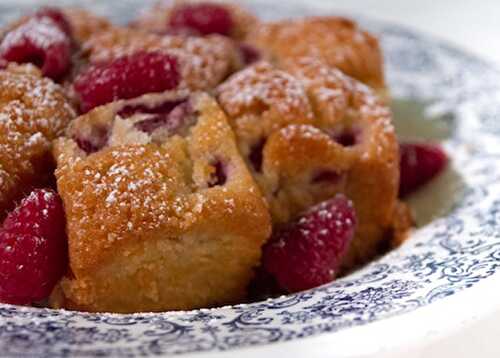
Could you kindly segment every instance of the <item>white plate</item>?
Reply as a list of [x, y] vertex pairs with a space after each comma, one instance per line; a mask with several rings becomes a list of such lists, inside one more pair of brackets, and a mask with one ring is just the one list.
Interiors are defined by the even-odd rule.
[[[0, 305], [0, 354], [11, 356], [135, 356], [174, 355], [199, 352], [215, 355], [223, 351], [249, 356], [287, 352], [299, 356], [307, 354], [345, 356], [385, 351], [395, 354], [419, 342], [426, 341], [430, 344], [442, 334], [460, 326], [471, 317], [471, 310], [481, 316], [491, 311], [493, 300], [485, 300], [478, 304], [477, 293], [488, 291], [499, 281], [496, 274], [500, 269], [500, 128], [500, 75], [480, 60], [444, 44], [391, 24], [361, 20], [365, 27], [380, 35], [386, 58], [387, 73], [400, 121], [411, 121], [420, 109], [428, 119], [426, 123], [446, 137], [445, 144], [452, 156], [454, 169], [412, 200], [417, 204], [430, 195], [438, 202], [446, 202], [439, 218], [424, 218], [425, 224], [400, 248], [346, 277], [316, 289], [259, 303], [214, 309], [172, 313], [127, 315], [93, 314]], [[305, 5], [273, 4], [263, 0], [254, 0], [247, 3], [266, 19], [311, 14], [315, 11]], [[79, 2], [122, 21], [130, 17], [136, 8], [151, 2], [113, 1], [87, 1]], [[32, 7], [32, 1], [3, 1], [0, 5], [0, 22]], [[420, 107], [400, 105], [402, 100], [420, 103]]]

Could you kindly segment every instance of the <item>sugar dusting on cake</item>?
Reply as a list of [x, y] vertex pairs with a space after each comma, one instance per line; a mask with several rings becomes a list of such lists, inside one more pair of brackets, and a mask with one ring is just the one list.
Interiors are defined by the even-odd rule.
[[260, 62], [237, 73], [219, 87], [218, 91], [219, 95], [219, 99], [230, 116], [235, 117], [256, 108], [273, 108], [284, 117], [295, 116], [302, 113], [306, 116], [311, 117], [312, 113], [307, 111], [310, 108], [305, 91], [300, 82], [284, 71], [278, 70], [268, 63], [264, 62]]
[[204, 37], [162, 36], [131, 29], [121, 28], [114, 29], [94, 36], [85, 44], [85, 50], [90, 52], [90, 62], [97, 62], [107, 61], [142, 50], [164, 51], [178, 58], [182, 80], [180, 87], [195, 90], [207, 90], [212, 88], [222, 81], [230, 72], [234, 65], [236, 47], [230, 40], [218, 35], [212, 35]]
[[75, 112], [63, 94], [61, 87], [48, 79], [39, 77], [27, 66], [10, 65], [7, 70], [0, 70], [0, 127], [2, 135], [0, 142], [0, 165], [5, 173], [0, 198], [0, 208], [4, 208], [12, 198], [16, 197], [16, 193], [25, 190], [24, 185], [32, 185], [48, 175], [49, 168], [41, 168], [40, 163], [49, 154], [52, 140], [61, 135], [69, 122], [75, 116]]

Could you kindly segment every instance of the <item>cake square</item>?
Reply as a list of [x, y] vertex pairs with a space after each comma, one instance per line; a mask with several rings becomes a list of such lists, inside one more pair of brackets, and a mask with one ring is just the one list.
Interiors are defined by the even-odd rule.
[[[120, 101], [95, 109], [74, 122], [68, 132], [69, 138], [58, 140], [55, 149], [58, 165], [56, 173], [59, 192], [63, 200], [67, 216], [70, 264], [70, 272], [61, 282], [52, 300], [55, 305], [73, 309], [122, 312], [158, 311], [207, 307], [241, 301], [245, 296], [247, 286], [260, 259], [262, 245], [270, 235], [271, 225], [267, 207], [236, 147], [234, 135], [224, 114], [213, 99], [205, 94], [188, 95], [180, 92], [151, 95], [131, 101]], [[101, 136], [93, 142], [89, 141], [94, 132]], [[166, 113], [159, 114], [161, 107]]]

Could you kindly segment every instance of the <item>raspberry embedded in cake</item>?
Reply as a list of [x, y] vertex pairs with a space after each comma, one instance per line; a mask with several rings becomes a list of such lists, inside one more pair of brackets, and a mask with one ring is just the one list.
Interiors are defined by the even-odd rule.
[[346, 147], [351, 147], [357, 144], [360, 140], [359, 135], [360, 137], [360, 131], [349, 129], [345, 129], [347, 130], [343, 130], [339, 133], [336, 133], [332, 134], [335, 141], [340, 144]]
[[163, 93], [149, 94], [133, 99], [116, 101], [104, 106], [97, 107], [79, 120], [72, 123], [68, 130], [68, 134], [82, 151], [88, 155], [98, 152], [106, 147], [128, 143], [161, 143], [169, 137], [176, 135], [187, 135], [190, 129], [196, 122], [196, 116], [191, 99], [187, 91], [168, 91]]
[[262, 168], [263, 156], [263, 152], [266, 142], [267, 141], [263, 138], [257, 140], [256, 143], [250, 146], [250, 151], [248, 154], [248, 158], [249, 162], [253, 168], [254, 171], [258, 173], [261, 172]]
[[172, 134], [177, 133], [184, 127], [192, 124], [189, 120], [192, 109], [190, 103], [187, 99], [181, 98], [182, 99], [171, 101], [166, 101], [150, 108], [143, 105], [126, 107], [119, 112], [119, 115], [124, 118], [139, 114], [144, 114], [148, 117], [134, 124], [134, 127], [146, 133], [151, 134], [158, 129], [163, 128]]
[[213, 1], [183, 0], [174, 2], [164, 1], [160, 1], [152, 8], [142, 13], [141, 16], [131, 24], [135, 27], [144, 30], [156, 33], [172, 33], [173, 30], [176, 34], [182, 33], [192, 36], [200, 35], [218, 34], [230, 37], [239, 41], [245, 39], [247, 35], [254, 27], [258, 26], [258, 19], [251, 13], [238, 4], [229, 2]]
[[29, 196], [22, 200], [18, 207], [6, 217], [0, 232], [0, 301], [15, 304], [28, 304], [48, 298], [54, 287], [67, 269], [67, 247], [64, 211], [60, 197], [54, 191], [44, 189], [33, 191]]
[[[376, 255], [380, 242], [386, 240], [386, 232], [396, 225], [398, 180], [398, 145], [392, 124], [390, 111], [369, 88], [315, 58], [300, 58], [285, 62], [280, 68], [264, 62], [254, 64], [232, 76], [218, 88], [219, 103], [226, 112], [235, 131], [240, 149], [267, 200], [275, 226], [288, 222], [311, 206], [329, 199], [339, 193], [344, 193], [352, 200], [358, 213], [359, 225], [351, 246], [342, 261], [342, 270], [350, 269]], [[386, 204], [377, 210], [372, 210], [382, 202]]]
[[319, 170], [312, 178], [312, 183], [320, 183], [333, 184], [338, 183], [341, 178], [342, 178], [341, 174], [335, 171], [329, 170]]
[[187, 3], [174, 7], [170, 15], [168, 22], [168, 27], [174, 29], [188, 29], [193, 30], [202, 35], [214, 34], [227, 35], [228, 37], [233, 29], [234, 24], [231, 14], [225, 6], [215, 3], [201, 2], [199, 3]]
[[80, 133], [74, 136], [73, 138], [80, 149], [84, 151], [87, 154], [91, 154], [97, 152], [102, 149], [107, 145], [109, 137], [109, 133], [110, 129], [106, 125], [100, 126], [97, 125], [92, 127], [90, 133]]
[[259, 61], [262, 57], [261, 53], [258, 49], [251, 45], [243, 43], [242, 42], [239, 46], [240, 53], [242, 57], [242, 60], [245, 65], [249, 65]]
[[74, 88], [80, 99], [80, 108], [84, 113], [98, 106], [120, 99], [131, 99], [149, 93], [156, 93], [174, 89], [179, 85], [180, 77], [176, 56], [158, 52], [138, 52], [131, 55], [119, 58], [109, 63], [94, 65], [77, 77], [74, 83]]
[[225, 163], [218, 159], [216, 159], [212, 164], [212, 172], [210, 178], [208, 182], [209, 187], [220, 186], [224, 185], [227, 182], [228, 178], [228, 173], [227, 166]]
[[338, 195], [334, 198], [313, 207], [293, 221], [277, 228], [269, 242], [265, 246], [263, 250], [263, 268], [273, 276], [281, 287], [289, 292], [296, 292], [316, 287], [332, 281], [338, 273], [343, 258], [354, 235], [357, 220], [353, 204], [344, 195]]
[[33, 18], [15, 28], [7, 33], [0, 44], [0, 57], [7, 61], [21, 63], [31, 63], [39, 67], [44, 75], [58, 81], [69, 72], [71, 65], [71, 41], [56, 22], [48, 16], [38, 17]]
[[195, 37], [180, 35], [161, 35], [128, 28], [121, 28], [117, 27], [105, 32], [98, 33], [87, 41], [83, 47], [89, 62], [96, 65], [112, 62], [124, 56], [129, 56], [138, 52], [161, 52], [175, 57], [178, 64], [177, 68], [180, 75], [180, 82], [177, 88], [183, 88], [195, 91], [210, 91], [235, 70], [241, 66], [241, 58], [237, 46], [231, 39], [218, 35], [210, 35], [202, 37]]
[[[269, 215], [264, 202], [236, 147], [233, 134], [222, 111], [213, 99], [204, 94], [188, 96], [184, 93], [149, 94], [136, 100], [118, 101], [98, 108], [75, 120], [69, 129], [69, 136], [88, 135], [96, 125], [109, 127], [108, 143], [91, 155], [84, 154], [73, 139], [60, 139], [56, 144], [58, 190], [67, 209], [71, 277], [64, 277], [59, 286], [60, 296], [51, 299], [54, 306], [93, 311], [130, 312], [198, 308], [242, 301], [260, 259], [261, 247], [271, 232]], [[180, 128], [168, 124], [168, 115], [163, 117], [166, 121], [145, 130], [136, 124], [170, 110], [170, 114], [187, 105]]]

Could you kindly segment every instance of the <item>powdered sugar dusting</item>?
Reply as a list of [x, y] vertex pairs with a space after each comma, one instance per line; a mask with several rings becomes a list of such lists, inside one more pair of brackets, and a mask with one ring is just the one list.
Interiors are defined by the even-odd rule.
[[283, 71], [275, 69], [268, 63], [264, 62], [260, 62], [239, 72], [234, 75], [218, 88], [219, 99], [224, 108], [231, 116], [235, 117], [240, 115], [247, 111], [251, 111], [262, 106], [274, 109], [284, 117], [295, 116], [299, 113], [305, 113], [305, 116], [310, 116], [307, 110], [310, 108], [305, 91], [300, 82], [287, 73]]
[[56, 42], [67, 42], [67, 37], [60, 29], [53, 20], [47, 17], [43, 17], [41, 18], [32, 18], [17, 28], [7, 33], [0, 45], [0, 54], [24, 41], [26, 39], [28, 39], [39, 48], [43, 49], [47, 49]]
[[310, 17], [302, 19], [285, 20], [268, 23], [258, 27], [249, 37], [251, 43], [270, 52], [273, 57], [279, 62], [304, 57], [312, 57], [319, 58], [332, 67], [338, 68], [347, 74], [378, 89], [384, 88], [383, 66], [381, 52], [376, 39], [370, 34], [364, 31], [352, 21], [346, 18], [331, 16], [323, 16], [321, 17]]
[[42, 160], [49, 152], [52, 140], [61, 135], [66, 126], [75, 115], [74, 111], [63, 95], [61, 88], [50, 80], [39, 77], [31, 72], [30, 67], [11, 65], [8, 70], [0, 70], [0, 128], [2, 135], [0, 139], [0, 166], [6, 173], [10, 180], [3, 179], [2, 194], [0, 202], [0, 210], [8, 206], [17, 192], [22, 192], [25, 185], [32, 185], [48, 174], [42, 171], [49, 169], [41, 167]]
[[213, 88], [227, 76], [234, 65], [237, 48], [230, 40], [218, 35], [212, 35], [204, 37], [162, 36], [131, 29], [121, 28], [114, 29], [94, 36], [84, 45], [85, 50], [90, 52], [90, 60], [95, 63], [104, 62], [136, 52], [140, 50], [163, 51], [176, 57], [179, 61], [181, 76], [181, 88], [186, 88], [194, 90], [204, 90]]
[[394, 141], [394, 128], [391, 113], [389, 109], [368, 86], [350, 78], [337, 69], [327, 66], [320, 60], [312, 57], [303, 57], [287, 64], [291, 72], [304, 83], [312, 100], [316, 103], [315, 111], [317, 116], [321, 118], [322, 122], [335, 125], [346, 120], [355, 121], [360, 127], [364, 127], [366, 132], [371, 127], [378, 129], [369, 131], [373, 137], [368, 140], [379, 148], [375, 149], [380, 153], [383, 147], [389, 145], [388, 141]]

